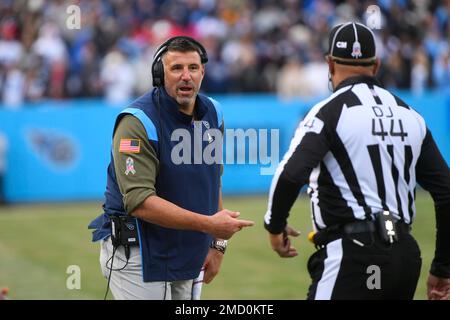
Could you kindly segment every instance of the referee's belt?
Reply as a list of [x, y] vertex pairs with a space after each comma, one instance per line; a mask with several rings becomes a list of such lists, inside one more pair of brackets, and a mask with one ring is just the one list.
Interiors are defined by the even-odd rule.
[[[333, 241], [353, 234], [372, 233], [377, 233], [377, 225], [375, 221], [358, 221], [340, 225], [335, 225], [319, 231], [314, 234], [310, 240], [317, 246], [323, 246]], [[401, 221], [397, 221], [395, 224], [396, 229], [399, 234], [409, 234], [411, 231], [411, 226]]]

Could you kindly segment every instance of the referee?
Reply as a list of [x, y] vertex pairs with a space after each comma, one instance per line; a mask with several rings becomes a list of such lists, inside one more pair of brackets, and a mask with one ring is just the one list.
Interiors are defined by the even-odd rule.
[[416, 181], [432, 195], [435, 204], [436, 222], [436, 249], [427, 284], [429, 299], [448, 299], [450, 295], [450, 171], [422, 117], [407, 104], [381, 86], [374, 77], [380, 66], [375, 47], [374, 35], [370, 29], [359, 23], [349, 22], [336, 26], [330, 33], [327, 60], [334, 93], [327, 99], [315, 105], [299, 125], [288, 151], [275, 174], [270, 191], [265, 223], [272, 247], [282, 257], [293, 257], [298, 254], [288, 238], [299, 234], [287, 225], [289, 212], [303, 185], [308, 184], [315, 233], [309, 237], [318, 250], [309, 258], [308, 268], [312, 281], [308, 293], [308, 299], [413, 299], [421, 268], [420, 250], [410, 231], [416, 214], [414, 201]]

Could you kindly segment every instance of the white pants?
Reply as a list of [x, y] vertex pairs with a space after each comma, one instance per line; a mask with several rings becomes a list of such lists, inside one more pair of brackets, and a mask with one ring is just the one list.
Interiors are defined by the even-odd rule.
[[[124, 269], [119, 271], [113, 270], [111, 274], [110, 289], [115, 299], [120, 300], [191, 300], [192, 296], [193, 280], [186, 280], [167, 282], [162, 281], [152, 282], [143, 282], [142, 273], [142, 262], [139, 247], [135, 246], [130, 248], [130, 257], [127, 265]], [[110, 272], [109, 268], [120, 269], [124, 267], [126, 263], [126, 259], [123, 246], [121, 246], [116, 250], [112, 268], [110, 259], [113, 252], [113, 247], [110, 238], [101, 241], [100, 263], [103, 276], [108, 279]]]

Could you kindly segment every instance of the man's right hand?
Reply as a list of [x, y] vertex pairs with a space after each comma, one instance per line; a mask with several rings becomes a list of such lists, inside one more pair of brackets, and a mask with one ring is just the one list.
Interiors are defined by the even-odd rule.
[[269, 237], [272, 248], [280, 257], [285, 258], [289, 258], [294, 257], [298, 255], [298, 253], [296, 249], [291, 243], [289, 236], [296, 237], [300, 236], [300, 232], [295, 230], [287, 225], [282, 233], [278, 234], [273, 234], [269, 233]]
[[427, 295], [429, 300], [448, 300], [450, 297], [450, 279], [443, 278], [439, 278], [431, 274], [430, 273], [427, 282]]
[[240, 220], [236, 218], [240, 215], [240, 213], [225, 209], [216, 213], [210, 217], [211, 224], [209, 233], [216, 238], [228, 240], [235, 233], [239, 231], [244, 227], [254, 226], [254, 221], [244, 220]]

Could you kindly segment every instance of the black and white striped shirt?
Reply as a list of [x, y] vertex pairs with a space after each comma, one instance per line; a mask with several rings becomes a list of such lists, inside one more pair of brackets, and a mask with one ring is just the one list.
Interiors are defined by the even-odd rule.
[[[314, 226], [316, 230], [357, 220], [372, 220], [375, 214], [388, 209], [397, 218], [408, 224], [413, 222], [415, 214], [414, 202], [416, 181], [432, 194], [438, 213], [446, 219], [445, 225], [440, 226], [450, 233], [450, 171], [439, 151], [422, 117], [399, 98], [382, 88], [373, 77], [359, 76], [344, 80], [329, 98], [315, 105], [298, 127], [289, 149], [279, 166], [273, 179], [270, 191], [268, 210], [265, 216], [265, 228], [272, 233], [280, 233], [284, 229], [289, 212], [302, 186], [308, 184]], [[450, 240], [445, 246], [450, 247]]]

